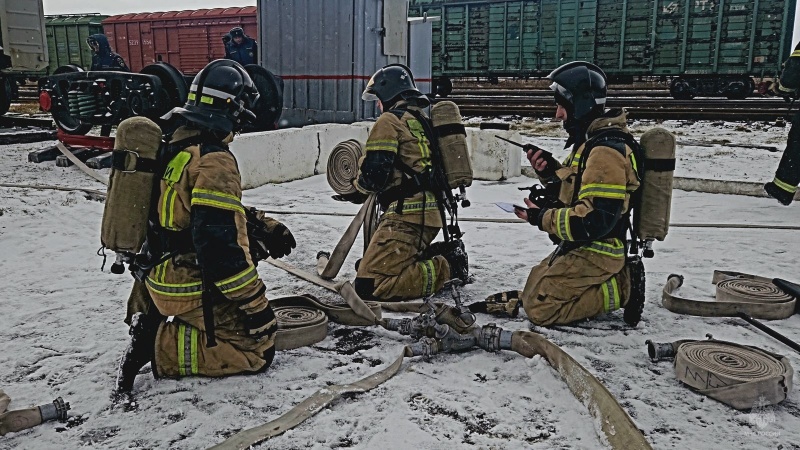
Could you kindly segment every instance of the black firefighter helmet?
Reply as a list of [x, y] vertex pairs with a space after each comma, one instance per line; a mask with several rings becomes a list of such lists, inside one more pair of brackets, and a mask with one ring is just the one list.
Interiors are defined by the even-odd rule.
[[165, 120], [171, 119], [173, 114], [180, 116], [187, 121], [215, 131], [227, 133], [240, 131], [244, 124], [256, 121], [256, 116], [252, 111], [259, 97], [259, 93], [247, 71], [237, 62], [226, 59], [218, 59], [210, 63], [197, 74], [192, 82], [186, 103], [183, 107], [176, 107], [161, 118]]
[[607, 78], [603, 71], [596, 65], [583, 61], [575, 61], [563, 65], [552, 71], [547, 78], [553, 81], [550, 87], [554, 92], [556, 102], [567, 110], [569, 120], [577, 122], [584, 122], [588, 119], [594, 119], [602, 114], [606, 101]]
[[409, 100], [415, 100], [418, 106], [424, 107], [430, 105], [430, 100], [417, 89], [413, 76], [410, 70], [407, 66], [400, 64], [390, 64], [380, 69], [370, 78], [365, 89], [362, 94], [362, 99], [366, 101], [373, 101], [380, 100], [387, 108], [393, 106], [392, 103], [400, 99]]

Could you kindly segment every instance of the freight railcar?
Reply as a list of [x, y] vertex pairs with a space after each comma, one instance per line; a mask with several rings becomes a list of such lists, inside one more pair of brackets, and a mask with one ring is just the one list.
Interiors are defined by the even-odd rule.
[[258, 32], [255, 6], [150, 13], [124, 14], [109, 17], [103, 21], [103, 27], [106, 35], [114, 50], [123, 57], [132, 71], [137, 72], [144, 67], [161, 61], [166, 62], [175, 67], [185, 74], [195, 74], [211, 61], [226, 56], [222, 38], [232, 27], [241, 26], [247, 35], [256, 38]]
[[743, 98], [752, 93], [754, 85], [753, 77], [760, 79], [773, 77], [779, 72], [781, 63], [790, 53], [796, 0], [492, 0], [486, 1], [410, 0], [410, 16], [440, 16], [442, 21], [434, 22], [434, 73], [440, 91], [446, 91], [450, 77], [541, 77], [560, 64], [575, 60], [591, 61], [601, 66], [613, 81], [628, 82], [640, 77], [659, 77], [670, 81], [673, 97], [687, 99], [696, 96], [726, 96], [730, 98]]

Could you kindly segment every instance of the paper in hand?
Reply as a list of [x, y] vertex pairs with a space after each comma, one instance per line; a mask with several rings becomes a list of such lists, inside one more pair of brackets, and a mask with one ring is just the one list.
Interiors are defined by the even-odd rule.
[[502, 209], [503, 210], [509, 213], [514, 213], [515, 209], [526, 209], [525, 207], [505, 202], [495, 202], [495, 205]]

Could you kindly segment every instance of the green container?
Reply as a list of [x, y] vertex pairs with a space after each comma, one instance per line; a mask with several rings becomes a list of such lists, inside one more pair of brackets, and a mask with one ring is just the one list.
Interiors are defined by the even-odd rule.
[[56, 68], [70, 64], [79, 66], [88, 71], [91, 66], [92, 54], [91, 50], [86, 43], [86, 39], [93, 34], [103, 34], [102, 21], [109, 16], [94, 13], [92, 14], [46, 16], [46, 30], [50, 62], [48, 72], [52, 73]]

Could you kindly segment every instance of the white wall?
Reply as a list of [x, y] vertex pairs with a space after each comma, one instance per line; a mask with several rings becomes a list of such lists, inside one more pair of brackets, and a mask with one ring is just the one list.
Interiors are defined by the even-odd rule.
[[[335, 124], [327, 124], [241, 135], [232, 142], [230, 147], [237, 159], [242, 176], [242, 184], [244, 189], [254, 188], [268, 183], [277, 183], [299, 179], [326, 172], [327, 160], [332, 150], [339, 142], [353, 138], [365, 144], [372, 122], [360, 122], [351, 125]], [[519, 156], [520, 149], [495, 138], [496, 134], [520, 142], [520, 136], [516, 132], [467, 128], [467, 142], [472, 161], [475, 178], [485, 180], [501, 180], [520, 175], [521, 158]]]

